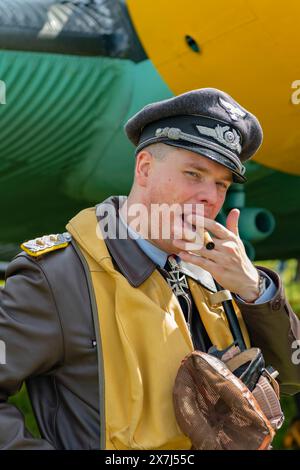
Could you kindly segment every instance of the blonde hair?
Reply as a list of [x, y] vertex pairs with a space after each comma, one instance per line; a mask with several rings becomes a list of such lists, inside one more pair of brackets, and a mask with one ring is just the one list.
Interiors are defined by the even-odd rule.
[[167, 145], [163, 143], [155, 143], [145, 147], [144, 151], [145, 150], [146, 150], [156, 159], [162, 161], [165, 157], [171, 150], [170, 146]]

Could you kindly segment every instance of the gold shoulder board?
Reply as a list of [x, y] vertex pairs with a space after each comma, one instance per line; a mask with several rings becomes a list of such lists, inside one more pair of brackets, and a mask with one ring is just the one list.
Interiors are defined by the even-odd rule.
[[67, 247], [73, 237], [67, 232], [66, 232], [62, 234], [55, 234], [47, 235], [25, 242], [20, 245], [21, 249], [23, 250], [31, 256], [36, 257], [43, 255], [49, 252], [53, 251]]

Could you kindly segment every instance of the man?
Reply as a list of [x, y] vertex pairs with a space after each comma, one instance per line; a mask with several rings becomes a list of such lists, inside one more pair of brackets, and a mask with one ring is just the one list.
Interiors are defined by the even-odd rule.
[[[128, 136], [137, 147], [134, 183], [128, 198], [114, 196], [95, 208], [84, 210], [69, 222], [66, 234], [41, 238], [23, 244], [24, 251], [13, 260], [8, 269], [5, 289], [0, 296], [0, 333], [7, 346], [7, 363], [1, 366], [0, 387], [0, 448], [9, 449], [190, 449], [191, 443], [178, 427], [173, 410], [172, 395], [174, 380], [182, 359], [194, 349], [208, 350], [212, 345], [221, 350], [230, 346], [236, 338], [229, 327], [222, 305], [223, 294], [232, 291], [235, 311], [244, 342], [261, 348], [268, 363], [278, 370], [283, 393], [294, 393], [300, 389], [300, 369], [292, 361], [293, 345], [300, 333], [299, 322], [285, 299], [281, 281], [276, 273], [264, 268], [255, 268], [247, 257], [238, 233], [238, 209], [231, 210], [225, 228], [214, 221], [223, 203], [231, 182], [244, 183], [244, 163], [255, 153], [263, 138], [258, 120], [226, 94], [216, 89], [200, 89], [147, 106], [129, 120], [125, 128]], [[25, 379], [42, 437], [36, 440], [26, 431], [21, 414], [6, 399], [17, 391]], [[154, 204], [181, 207], [170, 219], [170, 238], [163, 237], [161, 221], [150, 217]], [[216, 248], [207, 251], [192, 232], [200, 219], [211, 236]], [[215, 281], [222, 287], [223, 293], [217, 292]], [[197, 240], [192, 250], [187, 244]], [[137, 217], [136, 205], [142, 209]], [[175, 236], [183, 229], [182, 237]]]

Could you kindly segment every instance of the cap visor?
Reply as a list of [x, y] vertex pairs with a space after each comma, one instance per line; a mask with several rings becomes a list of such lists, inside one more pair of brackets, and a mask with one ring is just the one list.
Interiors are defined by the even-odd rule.
[[162, 143], [175, 147], [184, 149], [198, 154], [218, 163], [223, 166], [227, 168], [232, 172], [233, 176], [233, 182], [241, 184], [245, 183], [247, 180], [247, 178], [239, 172], [232, 161], [221, 154], [208, 148], [202, 147], [187, 143], [181, 144], [171, 141], [165, 141]]

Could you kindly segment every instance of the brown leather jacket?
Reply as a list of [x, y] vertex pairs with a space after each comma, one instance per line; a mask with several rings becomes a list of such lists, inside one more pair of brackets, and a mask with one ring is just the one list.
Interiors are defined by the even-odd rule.
[[[99, 393], [102, 388], [102, 362], [100, 342], [94, 324], [98, 324], [96, 307], [88, 271], [84, 259], [73, 241], [68, 247], [37, 258], [32, 258], [23, 252], [17, 256], [8, 267], [5, 289], [0, 290], [0, 339], [6, 343], [6, 364], [0, 364], [0, 449], [95, 449], [104, 448], [104, 437], [101, 432], [100, 423], [105, 421]], [[294, 393], [300, 390], [300, 365], [294, 365], [291, 360], [295, 329], [300, 327], [286, 300], [279, 275], [262, 267], [277, 285], [277, 292], [272, 300], [262, 305], [238, 303], [247, 326], [253, 344], [261, 348], [265, 356], [266, 362], [279, 370], [283, 392]], [[115, 240], [109, 248], [118, 267], [132, 285], [137, 285], [147, 271], [150, 275], [153, 263], [137, 246], [132, 240]], [[25, 428], [23, 416], [12, 404], [8, 403], [8, 397], [18, 391], [25, 380], [41, 434], [43, 439], [34, 439]]]

